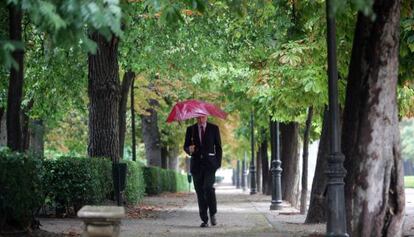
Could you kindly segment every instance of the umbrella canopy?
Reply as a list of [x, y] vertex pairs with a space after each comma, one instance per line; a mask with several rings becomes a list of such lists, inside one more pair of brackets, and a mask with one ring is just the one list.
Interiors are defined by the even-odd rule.
[[170, 123], [174, 121], [181, 121], [186, 120], [192, 118], [203, 116], [210, 115], [224, 119], [226, 118], [227, 114], [219, 108], [213, 104], [197, 100], [189, 100], [176, 103], [172, 109], [167, 119], [167, 122]]

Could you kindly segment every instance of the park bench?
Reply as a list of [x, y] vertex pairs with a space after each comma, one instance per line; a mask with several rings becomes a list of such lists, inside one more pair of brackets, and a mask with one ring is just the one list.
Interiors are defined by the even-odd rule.
[[84, 206], [79, 210], [77, 214], [79, 218], [83, 220], [84, 224], [84, 231], [82, 235], [84, 237], [118, 237], [120, 230], [120, 224], [121, 220], [125, 215], [125, 211], [124, 207], [114, 206]]

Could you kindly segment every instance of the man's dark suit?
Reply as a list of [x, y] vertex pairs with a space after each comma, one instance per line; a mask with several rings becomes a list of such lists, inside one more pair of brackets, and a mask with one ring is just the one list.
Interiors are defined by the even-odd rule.
[[[204, 223], [208, 223], [207, 209], [209, 209], [210, 216], [214, 216], [217, 211], [217, 206], [215, 192], [213, 185], [215, 181], [215, 172], [221, 166], [222, 154], [221, 140], [218, 126], [207, 122], [204, 137], [201, 145], [200, 140], [198, 124], [193, 125], [187, 128], [184, 149], [188, 154], [192, 156], [190, 166], [190, 171], [194, 179], [194, 184], [197, 195], [200, 217]], [[195, 145], [195, 150], [193, 154], [190, 154], [189, 147], [191, 145]]]

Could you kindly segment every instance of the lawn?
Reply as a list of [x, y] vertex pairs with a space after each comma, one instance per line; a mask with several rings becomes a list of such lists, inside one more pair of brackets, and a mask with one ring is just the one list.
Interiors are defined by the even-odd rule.
[[414, 188], [414, 176], [405, 176], [404, 179], [405, 184], [405, 188]]

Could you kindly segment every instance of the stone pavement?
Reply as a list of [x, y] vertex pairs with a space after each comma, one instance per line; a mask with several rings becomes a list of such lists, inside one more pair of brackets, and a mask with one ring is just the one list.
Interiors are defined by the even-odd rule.
[[[150, 237], [175, 236], [179, 237], [194, 236], [235, 236], [274, 237], [278, 236], [282, 237], [287, 236], [322, 236], [325, 231], [325, 224], [310, 225], [304, 224], [305, 215], [298, 214], [298, 210], [292, 208], [285, 204], [283, 209], [279, 211], [270, 211], [270, 197], [259, 194], [250, 196], [248, 191], [244, 192], [231, 186], [221, 185], [216, 188], [218, 207], [217, 217], [218, 225], [213, 227], [201, 228], [199, 226], [201, 222], [198, 214], [198, 210], [195, 193], [177, 196], [171, 195], [164, 195], [153, 197], [146, 197], [144, 203], [148, 205], [155, 205], [161, 208], [153, 215], [140, 219], [127, 218], [122, 221], [121, 230], [121, 237], [152, 236]], [[81, 232], [82, 224], [78, 219], [60, 219], [44, 218], [40, 220], [42, 229], [53, 232], [62, 233], [73, 235]], [[406, 236], [414, 236], [414, 224], [413, 226], [414, 205], [411, 201], [407, 202], [407, 215], [408, 223], [405, 227]], [[414, 191], [409, 189], [407, 200], [414, 196]]]

